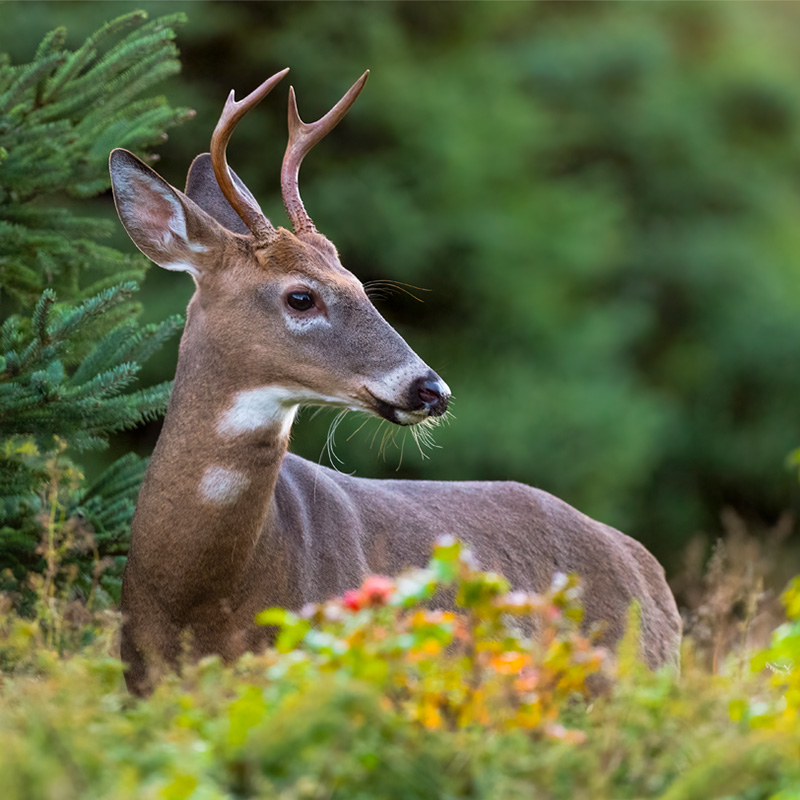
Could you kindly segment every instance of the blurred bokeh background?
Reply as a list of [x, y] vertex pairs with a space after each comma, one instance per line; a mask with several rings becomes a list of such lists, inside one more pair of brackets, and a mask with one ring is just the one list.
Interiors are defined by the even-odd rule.
[[[521, 480], [551, 491], [582, 510], [643, 540], [668, 566], [698, 532], [712, 539], [722, 533], [721, 514], [733, 512], [755, 529], [767, 528], [798, 505], [797, 476], [786, 460], [800, 441], [800, 52], [800, 7], [793, 4], [569, 3], [7, 2], [0, 4], [0, 47], [17, 63], [29, 61], [44, 32], [64, 24], [74, 47], [106, 20], [141, 7], [154, 16], [183, 10], [189, 21], [178, 32], [184, 73], [161, 88], [172, 104], [196, 108], [197, 118], [171, 133], [156, 168], [181, 189], [193, 155], [204, 151], [229, 89], [242, 96], [279, 68], [291, 66], [290, 78], [238, 127], [228, 158], [276, 224], [286, 224], [277, 183], [286, 136], [286, 91], [293, 83], [304, 119], [317, 119], [367, 67], [372, 73], [364, 93], [340, 127], [306, 159], [300, 178], [304, 201], [318, 227], [338, 245], [344, 263], [363, 280], [389, 279], [414, 285], [419, 302], [399, 290], [376, 303], [382, 312], [454, 389], [453, 421], [435, 435], [439, 447], [423, 459], [407, 434], [382, 448], [378, 422], [349, 417], [336, 434], [340, 468], [363, 476]], [[142, 294], [148, 319], [158, 320], [184, 307], [193, 289], [190, 278], [152, 268]], [[293, 450], [319, 461], [331, 415], [305, 413], [295, 429]], [[120, 438], [117, 449], [151, 450], [159, 429], [156, 424]], [[178, 343], [148, 365], [147, 381], [172, 377]], [[114, 216], [110, 197], [94, 201], [98, 215]], [[118, 247], [133, 249], [119, 227]]]

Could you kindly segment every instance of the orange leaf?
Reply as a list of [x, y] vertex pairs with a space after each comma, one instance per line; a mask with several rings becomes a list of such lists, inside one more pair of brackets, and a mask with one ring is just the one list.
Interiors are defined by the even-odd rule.
[[504, 652], [492, 657], [490, 661], [490, 665], [497, 673], [509, 675], [520, 673], [523, 668], [529, 664], [530, 658], [525, 654], [514, 651]]

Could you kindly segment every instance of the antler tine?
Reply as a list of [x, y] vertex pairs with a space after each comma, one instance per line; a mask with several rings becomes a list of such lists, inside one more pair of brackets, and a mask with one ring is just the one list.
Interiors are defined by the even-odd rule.
[[316, 227], [306, 211], [299, 192], [298, 178], [300, 166], [307, 153], [340, 122], [354, 102], [363, 88], [369, 75], [368, 69], [330, 111], [314, 123], [304, 123], [299, 116], [294, 89], [290, 86], [288, 114], [289, 140], [283, 161], [281, 173], [281, 184], [283, 200], [295, 232], [316, 232]]
[[288, 72], [288, 68], [273, 75], [241, 101], [235, 101], [235, 91], [231, 91], [213, 134], [210, 147], [212, 166], [218, 183], [226, 199], [258, 240], [267, 241], [275, 235], [275, 229], [261, 211], [243, 194], [239, 191], [231, 177], [226, 158], [226, 148], [234, 129], [244, 115], [266, 97]]

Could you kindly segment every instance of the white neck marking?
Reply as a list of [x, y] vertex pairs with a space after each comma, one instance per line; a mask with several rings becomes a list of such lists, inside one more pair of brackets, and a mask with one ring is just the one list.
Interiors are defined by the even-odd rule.
[[277, 425], [281, 436], [288, 436], [290, 430], [300, 404], [351, 407], [351, 401], [321, 394], [308, 389], [283, 387], [274, 385], [268, 385], [235, 393], [231, 405], [219, 418], [216, 429], [217, 434], [224, 438], [230, 438]]
[[207, 467], [203, 474], [198, 490], [201, 500], [206, 503], [218, 506], [226, 506], [234, 503], [250, 484], [250, 480], [244, 472], [215, 465]]
[[224, 438], [229, 438], [259, 430], [271, 426], [278, 425], [282, 436], [288, 435], [298, 407], [298, 400], [296, 392], [277, 386], [264, 386], [238, 392], [234, 395], [232, 403], [219, 419], [217, 426], [217, 433]]

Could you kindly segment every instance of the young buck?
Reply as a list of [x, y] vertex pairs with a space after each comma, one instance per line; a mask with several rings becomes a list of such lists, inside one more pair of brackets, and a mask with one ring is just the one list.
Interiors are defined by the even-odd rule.
[[288, 72], [274, 75], [240, 103], [231, 92], [211, 141], [211, 153], [198, 156], [190, 167], [185, 194], [171, 186], [129, 152], [115, 149], [110, 166], [117, 212], [132, 241], [149, 258], [165, 269], [191, 273], [197, 289], [189, 304], [169, 410], [139, 496], [123, 588], [122, 654], [131, 691], [147, 693], [163, 665], [176, 664], [187, 640], [195, 656], [216, 653], [228, 660], [265, 645], [271, 632], [254, 624], [256, 612], [273, 605], [296, 609], [310, 601], [323, 601], [358, 585], [368, 573], [392, 574], [427, 563], [435, 539], [449, 533], [468, 543], [482, 567], [503, 573], [515, 587], [543, 591], [557, 571], [579, 573], [584, 585], [586, 624], [604, 620], [609, 645], [621, 637], [631, 601], [641, 604], [641, 650], [650, 666], [676, 662], [681, 625], [662, 567], [638, 542], [589, 518], [545, 492], [515, 483], [373, 480], [350, 477], [287, 453], [291, 426], [300, 405], [324, 405], [359, 410], [408, 427], [445, 413], [451, 393], [445, 382], [422, 361], [374, 308], [358, 279], [341, 265], [335, 246], [317, 231], [301, 200], [297, 177], [304, 155], [341, 121], [366, 82], [366, 73], [324, 117], [309, 125], [299, 118], [293, 89], [289, 90], [289, 141], [281, 171], [282, 195], [294, 232], [274, 227], [226, 161], [226, 147], [235, 126]]

